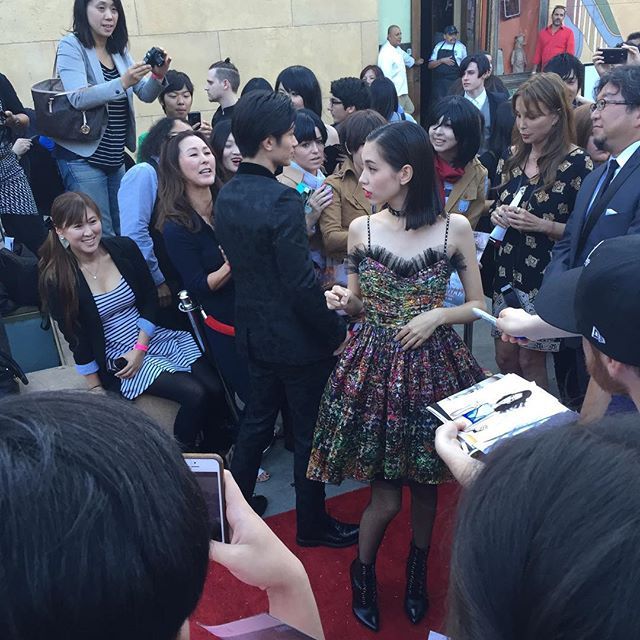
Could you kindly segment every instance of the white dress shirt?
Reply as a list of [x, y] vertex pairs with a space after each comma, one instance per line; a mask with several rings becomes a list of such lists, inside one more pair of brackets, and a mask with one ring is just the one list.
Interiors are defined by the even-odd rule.
[[408, 88], [406, 68], [411, 68], [415, 63], [415, 59], [407, 53], [399, 46], [395, 47], [386, 41], [379, 51], [378, 60], [378, 65], [382, 70], [386, 78], [391, 79], [395, 86], [399, 96], [408, 94]]
[[485, 89], [483, 89], [482, 93], [478, 95], [475, 99], [465, 92], [464, 97], [477, 107], [481, 112], [484, 107], [487, 100], [487, 93]]

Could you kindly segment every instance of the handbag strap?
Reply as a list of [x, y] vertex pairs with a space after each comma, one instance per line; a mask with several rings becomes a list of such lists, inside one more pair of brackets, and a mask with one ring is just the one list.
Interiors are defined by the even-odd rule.
[[[72, 34], [76, 39], [80, 45], [81, 53], [85, 67], [85, 71], [87, 76], [87, 82], [89, 86], [89, 80], [90, 62], [84, 46], [79, 40], [75, 34]], [[56, 52], [53, 67], [52, 74], [51, 78], [61, 78], [57, 70], [57, 62], [59, 51], [59, 43]]]

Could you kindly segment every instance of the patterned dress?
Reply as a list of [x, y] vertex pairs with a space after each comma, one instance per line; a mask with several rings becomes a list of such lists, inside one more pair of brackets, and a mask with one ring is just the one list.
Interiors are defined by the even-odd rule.
[[[131, 378], [121, 380], [120, 392], [126, 399], [134, 399], [145, 391], [162, 372], [191, 372], [191, 365], [202, 355], [190, 333], [166, 329], [158, 326], [150, 340], [148, 350], [137, 373]], [[137, 325], [140, 315], [136, 306], [134, 293], [125, 279], [121, 278], [120, 282], [116, 288], [103, 294], [94, 294], [94, 299], [103, 326], [105, 342], [105, 352], [107, 363], [112, 366], [115, 360], [130, 350], [137, 341], [139, 330]]]
[[365, 318], [362, 328], [348, 344], [330, 378], [321, 403], [308, 472], [309, 479], [339, 484], [345, 477], [362, 481], [375, 479], [406, 480], [429, 484], [438, 484], [450, 478], [446, 467], [435, 451], [434, 438], [439, 421], [426, 410], [429, 405], [477, 382], [484, 377], [481, 368], [451, 326], [439, 326], [422, 347], [404, 352], [394, 338], [398, 331], [418, 314], [442, 306], [450, 275], [455, 267], [462, 268], [462, 260], [458, 254], [451, 259], [446, 255], [446, 238], [443, 250], [430, 249], [410, 260], [401, 259], [378, 245], [355, 251], [351, 256], [352, 267], [359, 275]]
[[[509, 227], [496, 255], [496, 274], [493, 287], [493, 313], [496, 317], [507, 305], [501, 293], [502, 287], [509, 284], [515, 290], [523, 309], [534, 314], [534, 301], [542, 282], [545, 268], [550, 262], [554, 241], [545, 234], [536, 232], [521, 232]], [[580, 148], [570, 152], [558, 166], [554, 184], [543, 190], [537, 177], [528, 179], [520, 168], [516, 167], [509, 173], [502, 173], [503, 184], [499, 189], [493, 208], [503, 204], [509, 205], [521, 187], [526, 187], [520, 206], [524, 206], [529, 212], [541, 218], [565, 224], [574, 206], [576, 197], [584, 178], [593, 168], [591, 158]], [[542, 340], [529, 342], [524, 348], [542, 351], [558, 351], [559, 340]], [[492, 330], [493, 337], [499, 337], [497, 330]]]

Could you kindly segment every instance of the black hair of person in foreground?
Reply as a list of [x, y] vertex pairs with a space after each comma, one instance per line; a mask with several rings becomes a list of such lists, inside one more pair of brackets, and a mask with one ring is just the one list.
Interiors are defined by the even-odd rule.
[[459, 510], [452, 555], [447, 633], [451, 640], [561, 638], [565, 640], [623, 640], [640, 637], [640, 615], [637, 607], [640, 591], [637, 569], [640, 563], [640, 475], [637, 470], [640, 453], [640, 426], [637, 414], [625, 420], [605, 421], [596, 425], [577, 425], [539, 430], [515, 437], [498, 446], [486, 459], [486, 464], [465, 492]]
[[0, 402], [0, 564], [0, 636], [5, 640], [87, 640], [188, 640], [188, 618], [194, 610], [203, 590], [209, 558], [226, 566], [239, 580], [267, 591], [270, 613], [318, 640], [324, 635], [305, 569], [244, 501], [230, 473], [225, 474], [226, 515], [232, 530], [231, 544], [212, 542], [203, 495], [174, 442], [150, 418], [127, 403], [112, 398], [75, 391], [58, 391], [11, 398]]

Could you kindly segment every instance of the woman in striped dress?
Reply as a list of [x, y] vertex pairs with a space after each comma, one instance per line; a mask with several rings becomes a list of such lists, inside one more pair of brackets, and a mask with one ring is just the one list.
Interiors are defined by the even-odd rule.
[[[86, 194], [70, 192], [58, 197], [53, 204], [51, 214], [53, 227], [41, 250], [40, 275], [41, 296], [47, 308], [58, 323], [73, 353], [78, 372], [84, 376], [90, 391], [118, 390], [123, 397], [132, 400], [144, 393], [170, 399], [181, 405], [174, 423], [174, 434], [184, 450], [193, 451], [201, 434], [206, 449], [220, 451], [227, 445], [220, 428], [227, 418], [223, 389], [218, 376], [204, 359], [190, 333], [156, 327], [157, 295], [155, 286], [140, 250], [130, 238], [102, 238], [101, 217], [97, 205]], [[65, 250], [60, 239], [69, 243]]]

